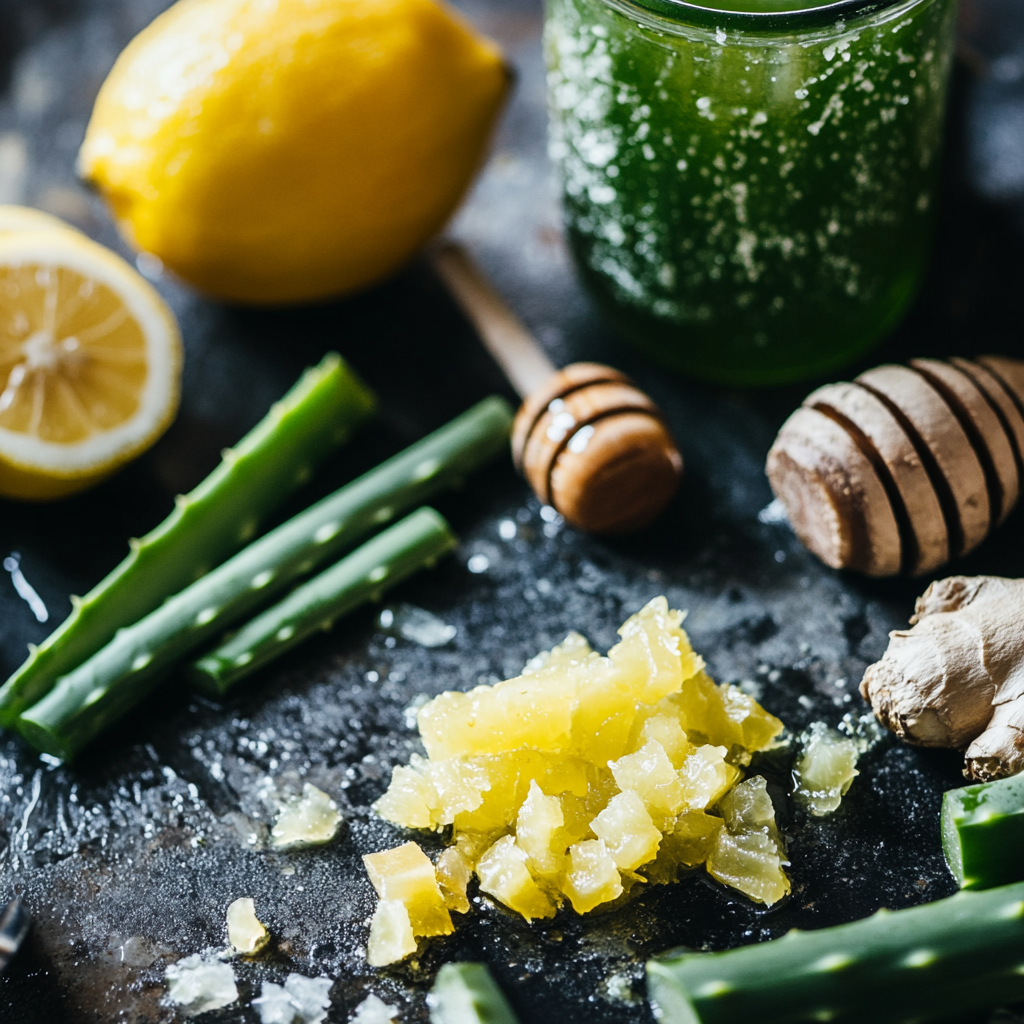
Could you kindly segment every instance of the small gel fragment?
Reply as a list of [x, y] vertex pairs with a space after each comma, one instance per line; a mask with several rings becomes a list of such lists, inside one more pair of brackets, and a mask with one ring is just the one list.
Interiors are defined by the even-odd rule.
[[283, 807], [271, 833], [271, 847], [279, 850], [326, 844], [334, 838], [344, 820], [335, 801], [319, 789], [306, 782], [301, 798], [293, 801]]
[[427, 648], [442, 647], [455, 637], [457, 629], [426, 610], [410, 604], [398, 604], [394, 609], [385, 609], [381, 612], [379, 620], [381, 627], [387, 632]]
[[282, 986], [269, 982], [263, 982], [260, 998], [253, 1000], [253, 1006], [257, 1008], [262, 1024], [322, 1024], [326, 1019], [331, 1000], [329, 993], [334, 981], [327, 977], [310, 978], [291, 972]]
[[360, 1003], [351, 1019], [350, 1024], [392, 1024], [398, 1011], [397, 1007], [386, 1004], [376, 995], [370, 994]]
[[208, 960], [201, 954], [193, 954], [167, 967], [165, 974], [168, 985], [168, 1000], [179, 1005], [186, 1016], [193, 1016], [226, 1006], [238, 1000], [238, 992], [231, 966], [218, 960]]
[[234, 952], [241, 955], [252, 955], [260, 951], [269, 941], [269, 932], [256, 916], [254, 902], [252, 898], [240, 898], [231, 903], [227, 911], [227, 922], [228, 938]]
[[802, 751], [793, 768], [794, 798], [814, 817], [824, 817], [836, 811], [857, 774], [856, 763], [865, 746], [856, 739], [846, 737], [821, 722], [814, 722], [800, 737]]

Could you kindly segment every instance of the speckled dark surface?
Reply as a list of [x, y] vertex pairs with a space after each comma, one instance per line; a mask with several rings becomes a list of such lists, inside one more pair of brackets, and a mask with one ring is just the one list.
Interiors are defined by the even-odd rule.
[[[719, 679], [754, 681], [765, 704], [793, 727], [863, 709], [855, 688], [865, 665], [884, 651], [887, 631], [904, 623], [923, 583], [871, 583], [827, 571], [803, 551], [785, 527], [759, 524], [757, 513], [771, 498], [761, 467], [776, 428], [811, 385], [745, 396], [674, 380], [617, 348], [575, 283], [560, 236], [556, 192], [545, 156], [539, 8], [533, 0], [474, 0], [465, 10], [504, 43], [520, 71], [519, 88], [487, 170], [455, 226], [556, 359], [605, 358], [634, 373], [667, 412], [688, 459], [684, 490], [659, 525], [629, 541], [594, 541], [548, 521], [508, 464], [497, 465], [440, 505], [464, 539], [456, 557], [395, 593], [458, 627], [452, 643], [432, 650], [384, 637], [367, 610], [256, 679], [247, 693], [223, 708], [195, 700], [175, 681], [74, 769], [46, 764], [12, 736], [0, 736], [0, 902], [19, 892], [36, 918], [31, 938], [0, 983], [0, 1020], [7, 1024], [174, 1020], [162, 1002], [165, 965], [224, 940], [224, 909], [236, 896], [251, 895], [275, 939], [266, 957], [237, 967], [242, 1001], [202, 1019], [214, 1022], [258, 1020], [249, 1003], [264, 979], [280, 981], [290, 971], [335, 977], [330, 1021], [346, 1021], [368, 991], [400, 1006], [405, 1022], [425, 1020], [423, 993], [445, 959], [481, 958], [490, 962], [525, 1022], [649, 1022], [640, 980], [643, 957], [676, 945], [724, 947], [940, 897], [953, 889], [937, 844], [940, 792], [958, 782], [958, 755], [915, 751], [887, 741], [870, 753], [838, 814], [811, 824], [787, 809], [784, 765], [765, 765], [790, 843], [794, 893], [768, 912], [697, 876], [605, 915], [528, 926], [488, 903], [413, 963], [378, 973], [362, 957], [373, 899], [358, 857], [404, 838], [368, 811], [394, 765], [416, 748], [403, 711], [417, 696], [504, 677], [575, 627], [606, 648], [623, 618], [659, 592], [690, 612], [687, 629]], [[21, 552], [23, 570], [58, 620], [69, 610], [68, 594], [86, 590], [123, 555], [127, 537], [148, 530], [295, 378], [329, 346], [347, 355], [384, 398], [383, 418], [329, 465], [295, 507], [344, 481], [503, 384], [429, 271], [415, 266], [391, 282], [348, 302], [272, 313], [219, 308], [164, 280], [159, 285], [181, 319], [188, 351], [182, 414], [155, 450], [92, 494], [44, 509], [0, 504], [0, 553]], [[1024, 17], [1019, 0], [966, 0], [950, 132], [946, 192], [933, 272], [907, 323], [873, 361], [913, 354], [1020, 352], [1024, 237]], [[119, 245], [101, 206], [73, 182], [73, 160], [95, 92], [121, 46], [165, 5], [161, 0], [0, 0], [0, 202], [29, 202], [67, 217], [107, 244]], [[267, 777], [284, 790], [310, 780], [338, 798], [348, 819], [336, 843], [324, 850], [284, 855], [262, 848], [272, 810], [263, 795]], [[46, 631], [0, 576], [0, 669], [6, 674]], [[1024, 575], [1020, 511], [957, 571]], [[476, 553], [489, 560], [485, 573], [466, 571]], [[513, 540], [498, 534], [503, 519], [517, 524]]]

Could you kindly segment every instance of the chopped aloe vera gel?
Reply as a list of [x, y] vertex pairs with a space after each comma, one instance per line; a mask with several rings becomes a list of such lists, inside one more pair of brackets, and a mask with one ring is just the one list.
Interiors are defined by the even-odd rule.
[[132, 540], [129, 556], [82, 599], [72, 598], [72, 614], [29, 657], [0, 690], [0, 725], [11, 726], [21, 712], [46, 695], [58, 681], [110, 642], [119, 628], [131, 625], [160, 605], [165, 598], [194, 582], [253, 539], [268, 515], [311, 476], [316, 466], [350, 435], [353, 429], [375, 410], [376, 398], [335, 352], [306, 374], [234, 448], [225, 451], [220, 466], [190, 493], [177, 499], [173, 513], [141, 540]]
[[[557, 907], [541, 888], [527, 867], [527, 854], [518, 846], [513, 836], [503, 836], [490, 846], [478, 861], [475, 868], [481, 891], [496, 898], [506, 906], [520, 914], [528, 921], [539, 918], [553, 917]], [[618, 883], [617, 871], [614, 875], [614, 882]]]
[[518, 1024], [518, 1019], [484, 963], [451, 963], [443, 965], [438, 973], [433, 987], [427, 998], [431, 1024]]
[[944, 794], [940, 819], [943, 850], [950, 870], [960, 887], [966, 889], [984, 889], [1024, 879], [1024, 774], [992, 782], [951, 790]]
[[449, 910], [467, 914], [471, 908], [467, 894], [467, 888], [473, 876], [473, 864], [465, 854], [456, 847], [448, 847], [440, 856], [435, 866], [435, 875], [445, 903]]
[[398, 900], [406, 907], [412, 928], [417, 937], [450, 934], [454, 929], [437, 881], [433, 864], [416, 843], [410, 842], [391, 850], [363, 856], [363, 861], [371, 882], [382, 901]]
[[911, 1020], [974, 1020], [979, 1011], [1024, 1000], [1024, 973], [1020, 972], [1024, 883], [976, 892], [963, 892], [925, 905], [891, 912], [885, 909], [854, 923], [808, 931], [794, 930], [780, 938], [722, 952], [669, 955], [647, 962], [648, 995], [656, 1018], [662, 1024], [806, 1024], [817, 1020], [842, 1024], [904, 1024]]
[[783, 842], [776, 826], [774, 809], [763, 777], [755, 776], [739, 784], [721, 800], [716, 809], [724, 821], [724, 827], [716, 832], [707, 857], [707, 872], [722, 883], [737, 889], [752, 899], [771, 906], [790, 892], [790, 884], [783, 868], [787, 863]]
[[60, 680], [50, 693], [18, 719], [18, 729], [35, 748], [67, 760], [144, 698], [177, 662], [205, 645], [317, 567], [332, 562], [353, 545], [429, 495], [460, 480], [506, 448], [512, 414], [505, 400], [495, 397], [483, 401], [452, 422], [270, 532], [130, 626], [120, 630], [108, 644]]
[[233, 970], [230, 965], [217, 959], [209, 959], [200, 954], [193, 954], [167, 967], [165, 974], [168, 984], [168, 1001], [179, 1005], [184, 1016], [194, 1016], [229, 1005], [239, 998]]
[[815, 722], [800, 737], [802, 751], [793, 768], [794, 797], [813, 817], [827, 816], [836, 810], [859, 772], [855, 767], [864, 747], [858, 740], [844, 736], [820, 722]]
[[371, 920], [370, 931], [367, 949], [367, 961], [370, 966], [381, 967], [400, 961], [416, 951], [417, 946], [408, 910], [403, 902], [397, 899], [383, 899], [378, 903]]
[[385, 608], [381, 613], [378, 620], [381, 628], [392, 636], [400, 637], [423, 647], [432, 648], [444, 646], [456, 636], [457, 629], [426, 610], [403, 602], [394, 608]]
[[269, 932], [256, 916], [253, 898], [239, 898], [230, 904], [227, 911], [227, 922], [228, 940], [234, 952], [240, 955], [252, 955], [263, 949], [269, 941]]
[[321, 790], [309, 783], [304, 783], [302, 796], [289, 802], [283, 807], [271, 832], [270, 843], [272, 848], [280, 850], [327, 844], [335, 838], [344, 819], [336, 802]]
[[408, 828], [452, 829], [452, 845], [439, 857], [436, 872], [449, 908], [468, 912], [465, 889], [469, 874], [475, 872], [481, 890], [529, 920], [549, 918], [567, 902], [582, 915], [649, 885], [673, 882], [681, 872], [706, 864], [712, 876], [768, 906], [789, 892], [785, 855], [763, 778], [741, 779], [753, 753], [771, 746], [784, 725], [738, 688], [714, 684], [681, 627], [682, 616], [660, 596], [621, 626], [621, 641], [602, 658], [578, 632], [530, 661], [519, 677], [466, 692], [446, 692], [418, 707], [417, 722], [428, 757], [414, 755], [408, 765], [395, 766], [390, 786], [374, 806], [380, 817]]
[[320, 630], [329, 629], [338, 618], [371, 601], [416, 572], [431, 566], [458, 544], [446, 521], [431, 508], [423, 508], [376, 536], [324, 572], [298, 587], [279, 604], [272, 606], [191, 667], [191, 679], [198, 688], [219, 697], [228, 691], [232, 686]]

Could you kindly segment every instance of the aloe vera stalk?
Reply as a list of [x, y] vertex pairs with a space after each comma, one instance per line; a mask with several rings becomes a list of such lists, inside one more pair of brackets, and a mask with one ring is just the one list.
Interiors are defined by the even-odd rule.
[[59, 681], [41, 701], [24, 712], [16, 724], [24, 736], [39, 749], [66, 759], [72, 756], [144, 697], [174, 664], [206, 645], [316, 567], [333, 561], [360, 540], [446, 486], [453, 485], [506, 448], [512, 415], [505, 400], [494, 397], [484, 400], [455, 420], [271, 531], [128, 628], [121, 629], [107, 645]]
[[433, 987], [427, 998], [432, 1024], [518, 1024], [518, 1020], [500, 989], [493, 979], [486, 965], [481, 963], [450, 963], [442, 966], [438, 973]]
[[943, 850], [950, 870], [960, 887], [966, 889], [982, 889], [1024, 880], [1024, 775], [1018, 775], [996, 781], [947, 791], [944, 795], [940, 819]]
[[295, 589], [284, 600], [264, 611], [216, 649], [190, 666], [189, 676], [196, 688], [215, 697], [222, 697], [236, 683], [319, 630], [329, 630], [338, 618], [370, 600], [377, 600], [386, 591], [423, 567], [428, 567], [458, 544], [448, 524], [434, 509], [424, 507], [368, 541], [327, 570]]
[[31, 645], [29, 657], [0, 689], [0, 725], [11, 726], [22, 711], [43, 697], [60, 677], [75, 668], [110, 641], [118, 629], [136, 621], [249, 542], [270, 513], [311, 476], [316, 465], [349, 436], [353, 428], [373, 411], [377, 402], [373, 394], [336, 353], [328, 354], [317, 367], [307, 370], [298, 382], [235, 447], [224, 451], [220, 465], [188, 495], [177, 497], [173, 512], [142, 540], [130, 540], [130, 554], [84, 598], [72, 597], [72, 613], [39, 647]]
[[648, 993], [656, 1018], [664, 1024], [733, 1024], [744, 1021], [773, 1024], [819, 1021], [887, 1024], [944, 1019], [1024, 999], [1024, 882], [977, 892], [963, 892], [923, 906], [891, 912], [883, 910], [855, 923], [805, 932], [793, 930], [780, 939], [719, 953], [689, 953], [652, 960], [647, 963]]

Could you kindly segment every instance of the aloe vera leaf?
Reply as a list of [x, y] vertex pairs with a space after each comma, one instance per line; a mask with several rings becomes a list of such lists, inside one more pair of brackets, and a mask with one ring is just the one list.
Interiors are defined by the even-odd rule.
[[484, 963], [450, 963], [442, 966], [438, 973], [433, 987], [427, 998], [431, 1024], [518, 1024], [518, 1020], [503, 993], [494, 980]]
[[268, 515], [311, 476], [316, 465], [351, 434], [351, 430], [375, 410], [376, 398], [337, 353], [329, 353], [316, 368], [308, 369], [296, 384], [237, 445], [223, 453], [221, 464], [189, 494], [176, 498], [174, 512], [141, 540], [130, 540], [130, 554], [83, 598], [72, 597], [72, 613], [39, 647], [30, 646], [30, 656], [0, 689], [0, 725], [12, 726], [21, 712], [48, 693], [58, 678], [77, 667], [112, 639], [116, 631], [146, 615], [163, 601], [209, 571], [253, 538]]
[[944, 795], [940, 819], [943, 850], [950, 870], [960, 887], [967, 889], [982, 889], [1024, 880], [1024, 775], [1017, 775], [996, 781], [947, 791]]
[[763, 1024], [803, 1024], [810, 1021], [829, 1021], [835, 1024], [903, 1024], [908, 1021], [941, 1020], [1024, 1000], [1024, 882], [977, 892], [964, 891], [927, 905], [890, 912], [883, 909], [858, 922], [808, 931], [793, 930], [779, 939], [718, 953], [687, 953], [650, 960], [647, 965], [648, 995], [660, 1024], [731, 1024], [751, 1020]]
[[212, 696], [221, 697], [239, 681], [318, 631], [330, 629], [338, 618], [370, 600], [378, 600], [384, 592], [422, 568], [430, 566], [458, 544], [446, 521], [432, 508], [422, 508], [365, 543], [319, 575], [298, 587], [283, 600], [267, 609], [212, 652], [191, 665], [189, 674], [194, 686]]
[[16, 725], [30, 743], [53, 755], [68, 759], [151, 691], [163, 675], [179, 661], [203, 647], [312, 570], [333, 561], [365, 537], [443, 488], [457, 483], [506, 448], [513, 413], [503, 398], [487, 398], [453, 421], [271, 531], [129, 627], [122, 628], [106, 646], [61, 679], [41, 701], [24, 711]]

